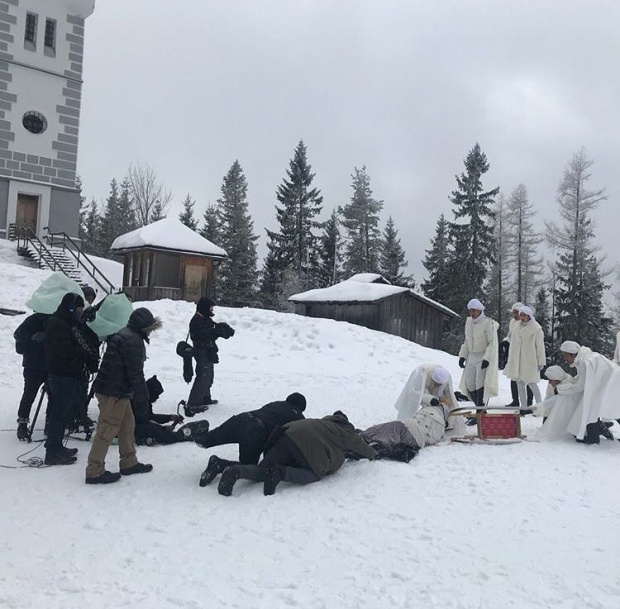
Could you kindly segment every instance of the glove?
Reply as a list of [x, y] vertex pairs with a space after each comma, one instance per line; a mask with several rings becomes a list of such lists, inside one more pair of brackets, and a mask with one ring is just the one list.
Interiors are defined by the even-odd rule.
[[438, 406], [439, 404], [439, 400], [436, 398], [432, 398], [430, 402], [430, 405], [433, 406]]
[[45, 333], [41, 331], [33, 334], [31, 338], [31, 341], [36, 343], [40, 343], [44, 341], [45, 337]]
[[488, 361], [483, 359], [481, 363], [481, 369], [485, 369], [489, 366], [489, 362]]
[[171, 416], [171, 422], [173, 422], [175, 424], [179, 424], [183, 422], [184, 421], [184, 417], [182, 415], [178, 414], [174, 414], [172, 415]]
[[544, 413], [545, 409], [542, 403], [538, 404], [535, 404], [530, 407], [532, 411], [533, 416], [537, 417], [544, 416]]
[[501, 347], [505, 349], [509, 348], [509, 341], [505, 340], [503, 340], [502, 342], [501, 340], [500, 347]]
[[465, 368], [465, 361], [466, 361], [464, 357], [460, 357], [459, 360], [459, 367], [461, 368]]

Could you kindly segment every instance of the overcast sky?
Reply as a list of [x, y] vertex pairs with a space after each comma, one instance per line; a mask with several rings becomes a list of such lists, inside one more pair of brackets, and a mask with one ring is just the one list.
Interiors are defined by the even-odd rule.
[[483, 180], [486, 190], [498, 186], [507, 195], [522, 182], [538, 212], [537, 223], [556, 217], [556, 188], [571, 155], [583, 146], [594, 160], [592, 188], [606, 187], [609, 198], [597, 211], [598, 240], [614, 265], [620, 258], [617, 218], [620, 149], [619, 0], [424, 0], [97, 0], [95, 12], [87, 22], [79, 169], [87, 196], [105, 200], [112, 177], [122, 178], [131, 162], [149, 163], [176, 198], [175, 216], [187, 192], [196, 199], [198, 214], [219, 197], [222, 178], [237, 158], [247, 177], [250, 210], [265, 253], [265, 227], [275, 228], [275, 194], [299, 140], [304, 139], [317, 186], [324, 196], [324, 217], [349, 200], [352, 169], [366, 164], [375, 198], [384, 200], [383, 223], [392, 214], [417, 282], [425, 276], [421, 262], [442, 212], [452, 219], [449, 197], [468, 151], [478, 140], [492, 167]]

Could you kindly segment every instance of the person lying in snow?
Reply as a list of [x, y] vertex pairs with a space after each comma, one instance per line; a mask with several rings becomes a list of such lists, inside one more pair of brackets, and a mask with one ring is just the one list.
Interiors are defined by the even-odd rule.
[[180, 414], [157, 414], [153, 412], [153, 405], [164, 391], [163, 386], [155, 374], [146, 381], [149, 405], [148, 412], [144, 415], [137, 411], [132, 400], [132, 408], [136, 422], [135, 427], [135, 437], [137, 445], [167, 445], [179, 442], [192, 441], [198, 433], [207, 432], [209, 428], [209, 422], [205, 420], [189, 423], [175, 430], [176, 426], [185, 420]]
[[575, 378], [566, 372], [564, 369], [557, 365], [549, 366], [545, 371], [544, 375], [549, 381], [546, 389], [545, 398], [542, 402], [533, 406], [532, 409], [534, 416], [543, 416], [543, 424], [545, 423], [556, 400], [549, 400], [554, 396], [559, 395], [561, 389], [567, 385], [574, 383]]
[[573, 341], [565, 341], [559, 348], [566, 363], [577, 369], [577, 375], [573, 383], [558, 384], [558, 395], [548, 399], [555, 401], [551, 406], [546, 399], [543, 405], [550, 408], [549, 417], [537, 434], [537, 439], [544, 440], [560, 439], [570, 434], [579, 442], [589, 444], [599, 444], [601, 434], [609, 439], [614, 439], [604, 420], [618, 419], [620, 415], [620, 403], [617, 398], [620, 391], [620, 368], [602, 355]]
[[263, 460], [257, 465], [244, 465], [230, 461], [224, 470], [217, 490], [221, 495], [230, 496], [238, 479], [246, 479], [264, 483], [263, 495], [272, 495], [281, 481], [303, 484], [316, 482], [337, 471], [345, 461], [345, 453], [350, 452], [371, 460], [376, 459], [376, 453], [365, 441], [360, 438], [344, 413], [337, 411], [332, 415], [318, 419], [305, 419], [294, 421], [276, 429], [271, 435], [266, 445]]
[[[258, 410], [241, 413], [230, 418], [218, 427], [212, 430], [196, 434], [195, 439], [196, 444], [204, 448], [209, 448], [226, 444], [239, 444], [239, 463], [243, 465], [257, 465], [268, 438], [276, 428], [292, 421], [304, 418], [303, 412], [306, 407], [306, 399], [301, 393], [293, 392], [283, 401], [270, 402]], [[208, 465], [200, 478], [200, 487], [208, 484], [225, 469], [230, 462], [213, 455], [209, 460]]]

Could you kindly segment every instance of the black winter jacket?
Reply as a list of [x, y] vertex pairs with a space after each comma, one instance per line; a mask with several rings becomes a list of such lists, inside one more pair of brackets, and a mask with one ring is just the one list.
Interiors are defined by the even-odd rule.
[[34, 313], [27, 317], [14, 332], [14, 338], [19, 351], [22, 355], [22, 364], [24, 369], [43, 372], [47, 371], [46, 355], [44, 342], [45, 338], [45, 325], [52, 315], [38, 313]]
[[215, 341], [218, 337], [215, 330], [215, 323], [211, 317], [205, 316], [197, 312], [192, 318], [189, 325], [190, 338], [193, 344], [194, 349], [199, 350], [206, 351], [209, 357], [209, 361], [216, 363], [219, 361], [217, 356], [218, 348]]
[[248, 414], [252, 415], [259, 419], [264, 425], [268, 434], [272, 432], [275, 427], [280, 426], [295, 420], [304, 419], [304, 415], [291, 404], [286, 401], [276, 401], [267, 404], [261, 408], [253, 411], [249, 411]]
[[45, 349], [48, 369], [49, 373], [73, 377], [79, 377], [87, 375], [89, 371], [95, 371], [97, 367], [98, 353], [84, 336], [84, 328], [75, 314], [60, 308], [51, 316], [45, 327]]
[[147, 336], [140, 330], [127, 326], [109, 338], [98, 374], [93, 384], [94, 393], [122, 398], [129, 398], [133, 401], [134, 417], [142, 422], [148, 421], [149, 407], [148, 392], [144, 375], [144, 363], [146, 359], [146, 351], [145, 344], [148, 340]]

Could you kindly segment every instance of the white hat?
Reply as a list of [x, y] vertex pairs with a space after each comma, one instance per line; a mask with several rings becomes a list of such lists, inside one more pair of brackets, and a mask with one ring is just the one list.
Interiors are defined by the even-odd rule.
[[473, 299], [468, 302], [467, 307], [468, 310], [474, 309], [475, 310], [484, 311], [485, 309], [484, 305], [482, 304], [480, 300], [476, 299]]
[[433, 371], [431, 375], [432, 380], [435, 382], [443, 385], [448, 381], [450, 377], [450, 373], [445, 368], [438, 366]]
[[581, 347], [577, 342], [573, 341], [564, 341], [560, 346], [560, 351], [563, 352], [573, 354], [577, 354]]
[[519, 302], [517, 302], [512, 305], [512, 307], [507, 311], [510, 312], [517, 310], [515, 311], [520, 311], [520, 310], [523, 305], [523, 303]]
[[563, 370], [560, 366], [556, 365], [548, 367], [544, 374], [548, 380], [557, 380], [562, 381], [569, 376], [567, 372]]
[[519, 310], [519, 312], [524, 314], [530, 317], [530, 319], [534, 319], [534, 315], [532, 310], [529, 306], [525, 305], [522, 305]]

